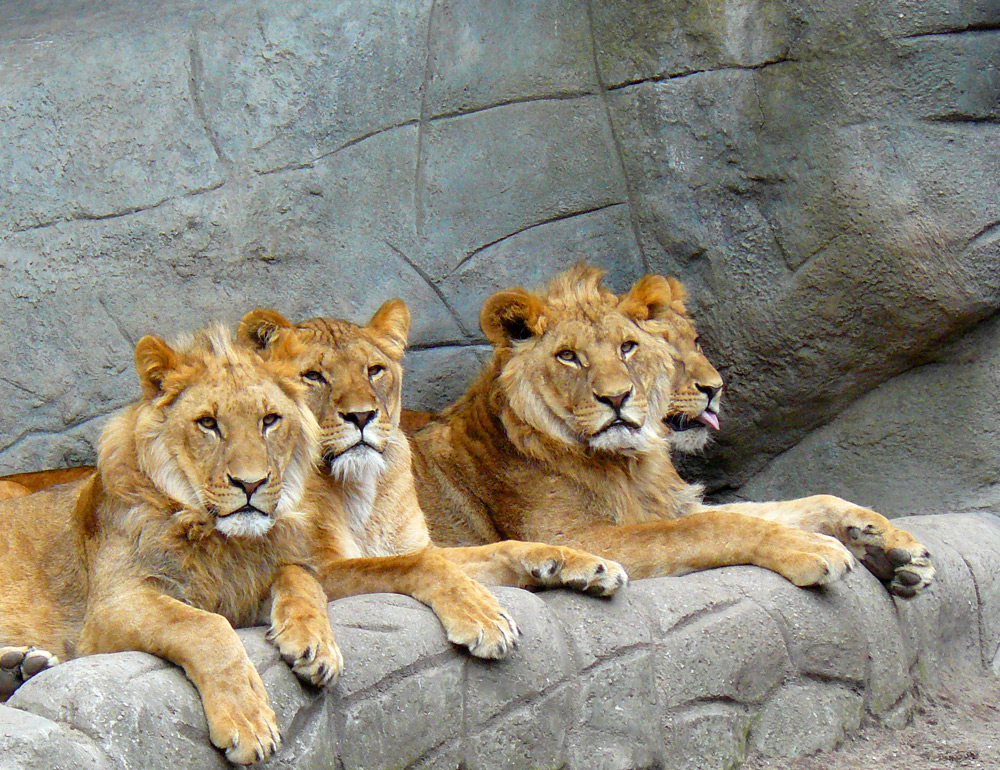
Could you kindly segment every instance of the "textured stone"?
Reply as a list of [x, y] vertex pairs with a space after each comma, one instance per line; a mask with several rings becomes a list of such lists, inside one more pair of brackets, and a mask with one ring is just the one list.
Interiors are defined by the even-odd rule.
[[561, 767], [565, 764], [563, 747], [568, 724], [575, 719], [574, 702], [575, 694], [569, 685], [562, 685], [551, 693], [498, 715], [489, 723], [489, 728], [478, 732], [470, 732], [464, 746], [461, 766], [473, 770], [519, 770], [523, 768]]
[[[829, 424], [821, 427], [778, 458], [741, 488], [740, 494], [749, 499], [762, 500], [803, 496], [821, 491], [874, 507], [886, 516], [947, 511], [995, 509], [1000, 498], [1000, 453], [996, 449], [1000, 432], [1000, 414], [981, 405], [1000, 400], [1000, 319], [991, 319], [936, 357], [936, 361], [901, 374], [861, 397]], [[948, 466], [931, 473], [945, 457]]]
[[762, 710], [758, 720], [751, 730], [750, 741], [756, 751], [766, 756], [793, 757], [830, 749], [842, 740], [846, 732], [853, 731], [859, 726], [863, 710], [861, 697], [846, 687], [817, 681], [791, 682], [775, 695]]
[[[619, 291], [626, 291], [643, 273], [641, 258], [633, 231], [628, 205], [621, 203], [530, 227], [483, 248], [471, 256], [439, 283], [466, 330], [479, 334], [479, 312], [484, 301], [495, 292], [516, 286], [532, 287], [542, 285], [553, 275], [568, 265], [583, 261], [600, 266], [608, 271], [606, 282]], [[457, 378], [462, 385], [459, 395], [463, 392], [470, 378]], [[419, 378], [422, 373], [408, 371], [407, 378]]]
[[328, 3], [317, 0], [292, 4], [233, 2], [203, 13], [199, 33], [191, 44], [193, 90], [197, 93], [221, 156], [237, 167], [245, 165], [257, 173], [307, 165], [354, 141], [390, 127], [417, 122], [420, 116], [420, 97], [425, 58], [426, 32], [431, 2], [399, 3], [388, 0], [360, 3]]
[[[463, 716], [462, 686], [465, 661], [460, 658], [432, 668], [426, 668], [383, 685], [370, 697], [358, 698], [342, 707], [343, 734], [341, 761], [345, 770], [370, 770], [406, 767], [448, 741], [461, 736]], [[453, 752], [457, 761], [457, 746], [453, 746]]]
[[[432, 278], [442, 279], [483, 247], [531, 227], [571, 215], [599, 209], [625, 200], [624, 181], [616, 158], [614, 142], [600, 100], [597, 96], [565, 100], [550, 100], [507, 105], [467, 115], [431, 122], [423, 133], [417, 231], [425, 237], [428, 271]], [[507, 140], [513, 134], [519, 138], [514, 145]]]
[[48, 768], [73, 768], [77, 770], [106, 770], [112, 766], [101, 753], [81, 735], [74, 733], [63, 725], [24, 711], [0, 705], [0, 770], [20, 770], [27, 767]]
[[509, 702], [547, 695], [565, 681], [572, 669], [569, 653], [559, 625], [543, 601], [536, 596], [521, 590], [508, 588], [494, 588], [494, 592], [500, 602], [516, 621], [522, 634], [515, 652], [506, 658], [498, 661], [469, 660], [464, 687], [465, 709], [467, 728], [470, 732], [499, 714]]
[[[609, 599], [599, 599], [568, 590], [552, 590], [538, 594], [547, 609], [557, 620], [577, 667], [583, 669], [616, 655], [651, 646], [652, 638], [646, 603], [632, 592], [626, 590]], [[594, 615], [594, 623], [580, 624], [579, 618]]]
[[492, 353], [492, 347], [485, 345], [461, 345], [407, 351], [404, 361], [406, 375], [403, 387], [403, 402], [408, 408], [435, 411], [442, 409], [462, 395], [467, 384], [475, 378]]
[[[627, 651], [587, 668], [579, 678], [579, 689], [573, 684], [573, 698], [579, 709], [571, 713], [576, 719], [571, 720], [565, 747], [567, 766], [581, 770], [628, 770], [632, 768], [654, 766], [656, 757], [661, 756], [663, 741], [660, 729], [661, 700], [658, 695], [652, 667], [652, 653], [646, 649]], [[581, 629], [587, 625], [576, 623], [574, 628]]]
[[668, 709], [694, 700], [712, 698], [748, 704], [760, 703], [778, 685], [794, 672], [778, 623], [759, 606], [744, 602], [717, 613], [709, 613], [673, 629], [667, 638], [659, 645], [654, 657], [654, 674], [662, 705]]
[[89, 737], [107, 756], [110, 766], [128, 768], [149, 767], [150, 758], [155, 756], [161, 767], [224, 768], [229, 766], [223, 754], [210, 745], [204, 713], [198, 693], [179, 668], [145, 653], [132, 652], [84, 657], [59, 665], [25, 683], [7, 703], [12, 706], [70, 726]]
[[[914, 519], [917, 524], [916, 531], [922, 536], [929, 535], [959, 554], [971, 576], [975, 597], [969, 597], [963, 602], [967, 607], [974, 600], [978, 608], [979, 643], [983, 664], [990, 665], [1000, 653], [1000, 569], [995, 556], [1000, 552], [1000, 519], [991, 514], [970, 514], [965, 515], [922, 517]], [[948, 581], [949, 590], [954, 585], [961, 585], [960, 581]], [[956, 637], [961, 630], [953, 624], [949, 624], [954, 629], [953, 633]], [[970, 542], [977, 543], [977, 548], [968, 548]], [[956, 603], [962, 600], [956, 596], [952, 601]]]
[[726, 703], [705, 703], [692, 705], [667, 720], [665, 760], [661, 766], [668, 768], [684, 768], [688, 770], [728, 770], [739, 765], [746, 753], [746, 741], [752, 719], [752, 715], [745, 706]]
[[484, 0], [454, 0], [436, 4], [429, 39], [430, 46], [426, 87], [426, 112], [432, 116], [464, 112], [513, 101], [583, 92], [595, 89], [592, 44], [586, 16], [573, 0], [529, 0], [515, 5]]

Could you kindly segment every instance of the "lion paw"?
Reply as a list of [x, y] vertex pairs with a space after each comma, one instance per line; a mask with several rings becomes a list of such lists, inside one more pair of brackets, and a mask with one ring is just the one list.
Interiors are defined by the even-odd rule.
[[835, 538], [824, 535], [797, 531], [793, 537], [793, 541], [787, 544], [789, 548], [782, 556], [775, 570], [799, 587], [828, 585], [842, 579], [847, 572], [853, 569], [854, 560], [850, 552]]
[[448, 640], [454, 644], [466, 647], [473, 656], [488, 659], [503, 659], [516, 647], [520, 632], [515, 622], [486, 588], [471, 580], [462, 589], [451, 592], [446, 602], [436, 602], [432, 605], [444, 628]]
[[270, 708], [265, 690], [257, 672], [247, 663], [247, 669], [225, 677], [207, 692], [203, 692], [203, 700], [211, 741], [217, 747], [223, 750], [231, 763], [241, 765], [261, 762], [273, 755], [282, 740], [274, 711]]
[[593, 595], [604, 597], [612, 596], [628, 583], [628, 575], [621, 565], [613, 561], [600, 558], [584, 552], [566, 548], [559, 555], [552, 555], [529, 567], [528, 572], [543, 587], [566, 587]]
[[0, 702], [6, 701], [20, 685], [37, 674], [60, 663], [58, 657], [44, 650], [31, 647], [19, 647], [9, 646], [0, 648]]
[[[845, 526], [847, 545], [870, 572], [883, 582], [891, 593], [902, 598], [912, 598], [932, 583], [935, 573], [928, 550], [907, 531], [897, 528], [876, 513], [858, 508], [858, 520], [850, 522]], [[870, 517], [875, 520], [864, 521]]]
[[299, 678], [308, 683], [321, 688], [336, 680], [343, 667], [343, 657], [334, 639], [333, 634], [325, 618], [311, 621], [300, 621], [287, 620], [279, 626], [272, 625], [266, 635], [267, 640], [276, 646], [282, 658]]

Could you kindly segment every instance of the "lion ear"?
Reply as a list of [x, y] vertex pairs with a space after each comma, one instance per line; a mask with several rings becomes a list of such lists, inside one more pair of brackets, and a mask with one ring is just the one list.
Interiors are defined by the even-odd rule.
[[390, 348], [390, 352], [398, 358], [402, 356], [407, 342], [411, 318], [409, 310], [404, 301], [398, 298], [387, 300], [375, 313], [368, 324], [369, 328], [376, 332], [382, 340]]
[[622, 299], [620, 307], [624, 314], [638, 321], [653, 320], [663, 320], [671, 314], [686, 314], [685, 301], [687, 293], [683, 285], [676, 278], [650, 274], [640, 279]]
[[180, 357], [161, 338], [147, 334], [137, 344], [135, 352], [135, 359], [136, 369], [145, 398], [152, 398], [161, 392], [164, 379], [180, 365]]
[[542, 299], [520, 287], [496, 293], [486, 300], [480, 312], [480, 326], [487, 339], [495, 346], [507, 346], [513, 342], [527, 340], [544, 332], [543, 314], [545, 305]]
[[291, 323], [273, 309], [259, 308], [246, 314], [239, 323], [237, 331], [237, 338], [239, 342], [258, 351], [264, 351], [274, 342], [279, 330], [294, 328]]

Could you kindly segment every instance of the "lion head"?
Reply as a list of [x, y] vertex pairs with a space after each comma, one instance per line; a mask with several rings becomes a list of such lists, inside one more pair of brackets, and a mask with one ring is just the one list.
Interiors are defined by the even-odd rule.
[[660, 297], [657, 286], [639, 284], [621, 298], [600, 284], [604, 271], [581, 265], [554, 277], [543, 294], [519, 288], [496, 293], [483, 304], [480, 317], [482, 331], [495, 348], [493, 370], [508, 407], [500, 412], [508, 436], [525, 451], [532, 452], [531, 442], [540, 439], [566, 449], [622, 454], [644, 453], [664, 444], [658, 424], [669, 405], [673, 363], [664, 337], [646, 330], [641, 323], [657, 315], [669, 297]]
[[663, 420], [672, 448], [685, 452], [700, 451], [709, 440], [712, 432], [720, 430], [719, 415], [724, 381], [702, 351], [697, 332], [685, 306], [686, 290], [677, 279], [647, 274], [636, 286], [644, 286], [665, 298], [670, 298], [666, 306], [661, 308], [643, 324], [646, 329], [663, 337], [669, 344], [673, 366], [672, 393], [671, 403]]
[[279, 518], [294, 515], [318, 451], [316, 422], [305, 403], [305, 392], [294, 370], [235, 345], [229, 333], [221, 327], [201, 331], [172, 347], [156, 336], [143, 337], [136, 346], [135, 361], [144, 396], [136, 405], [115, 418], [101, 436], [99, 466], [106, 485], [127, 487], [131, 483], [118, 472], [129, 468], [150, 481], [155, 490], [181, 506], [192, 527], [206, 536], [215, 530], [226, 537], [256, 537], [267, 533]]
[[[246, 315], [240, 323], [239, 338], [262, 351], [267, 350], [292, 361], [308, 391], [307, 401], [319, 424], [323, 466], [332, 476], [342, 479], [373, 478], [385, 471], [384, 454], [393, 441], [401, 440], [396, 431], [400, 418], [403, 373], [401, 362], [409, 329], [410, 314], [402, 300], [392, 299], [381, 305], [367, 325], [361, 326], [344, 320], [316, 318], [294, 325], [272, 310], [258, 309]], [[281, 353], [276, 346], [281, 344], [291, 346]]]

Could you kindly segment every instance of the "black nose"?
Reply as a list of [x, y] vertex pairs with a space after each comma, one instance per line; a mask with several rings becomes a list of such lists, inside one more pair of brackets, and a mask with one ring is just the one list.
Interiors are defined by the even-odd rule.
[[246, 481], [230, 476], [229, 477], [230, 484], [242, 490], [246, 495], [248, 502], [255, 491], [265, 483], [267, 479], [267, 476], [256, 481]]
[[631, 387], [629, 390], [614, 396], [603, 396], [595, 393], [595, 397], [599, 402], [604, 403], [610, 406], [615, 410], [616, 414], [619, 413], [625, 402], [632, 393]]
[[699, 384], [695, 385], [699, 391], [705, 394], [710, 402], [714, 399], [717, 394], [722, 390], [722, 386], [714, 386]]
[[361, 411], [359, 412], [355, 412], [341, 413], [341, 417], [346, 421], [353, 423], [361, 432], [365, 427], [375, 416], [377, 412], [375, 411]]

